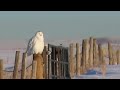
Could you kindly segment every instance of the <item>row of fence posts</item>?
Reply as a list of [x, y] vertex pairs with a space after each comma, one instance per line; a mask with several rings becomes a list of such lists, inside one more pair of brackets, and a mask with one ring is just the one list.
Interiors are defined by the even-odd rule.
[[[78, 43], [76, 43], [76, 52], [75, 57], [77, 58], [74, 58], [74, 45], [72, 42], [69, 47], [70, 54], [69, 59], [70, 57], [69, 61], [70, 77], [74, 77], [76, 75], [78, 76], [82, 74], [86, 73], [86, 71], [92, 69], [96, 67], [100, 67], [103, 74], [103, 76], [106, 72], [106, 66], [107, 64], [105, 59], [105, 55], [102, 44], [97, 43], [96, 39], [92, 37], [88, 38], [90, 39], [86, 39], [82, 40], [82, 47], [80, 50], [80, 44]], [[113, 48], [111, 44], [110, 43], [109, 41], [108, 43], [108, 47], [107, 52], [108, 50], [108, 55], [106, 57], [108, 56], [109, 60], [108, 63], [109, 61], [109, 65], [111, 65], [120, 64], [120, 52], [119, 48], [118, 50], [113, 50]]]
[[[74, 57], [74, 47], [73, 43], [70, 44], [69, 49], [69, 69], [70, 77], [74, 77], [75, 74], [79, 76], [80, 75], [86, 73], [86, 71], [95, 67], [101, 67], [103, 72], [104, 73], [105, 73], [106, 65], [103, 49], [102, 45], [97, 43], [96, 39], [92, 37], [88, 38], [90, 39], [84, 39], [82, 42], [82, 46], [81, 48], [79, 43], [76, 43], [76, 53]], [[33, 56], [32, 69], [31, 79], [41, 79], [48, 78], [48, 59], [46, 54], [47, 50], [47, 48], [45, 45], [44, 51], [42, 55], [38, 54], [34, 54]], [[117, 51], [113, 50], [113, 49], [112, 45], [108, 42], [108, 51], [109, 65], [120, 64], [120, 50], [118, 49]], [[15, 62], [13, 74], [13, 79], [17, 79], [18, 77], [18, 69], [20, 58], [20, 51], [16, 51], [15, 60]], [[21, 75], [21, 79], [26, 79], [26, 70], [27, 54], [25, 53], [23, 53], [22, 60], [22, 66]], [[3, 79], [3, 72], [4, 74], [3, 67], [3, 60], [0, 60], [0, 79]]]
[[116, 64], [120, 64], [120, 50], [119, 49], [115, 51], [114, 52], [113, 48], [109, 42], [108, 44], [108, 48], [109, 60], [109, 64], [112, 65]]
[[[43, 54], [33, 54], [32, 69], [32, 71], [30, 77], [32, 79], [42, 79], [47, 78], [46, 75], [47, 77], [46, 73], [47, 74], [46, 66], [47, 62], [46, 64], [47, 60], [46, 62], [47, 59], [46, 54], [46, 45], [43, 52]], [[20, 55], [20, 51], [16, 51], [15, 58], [14, 68], [13, 73], [13, 79], [18, 79], [18, 74], [19, 70], [18, 67], [19, 69]], [[26, 79], [26, 73], [27, 65], [26, 67], [27, 61], [27, 54], [25, 53], [23, 53], [22, 58], [22, 62], [21, 75], [21, 79]], [[3, 61], [4, 60], [0, 60], [0, 79], [4, 79], [4, 73], [5, 71], [3, 69], [3, 64], [4, 66]]]

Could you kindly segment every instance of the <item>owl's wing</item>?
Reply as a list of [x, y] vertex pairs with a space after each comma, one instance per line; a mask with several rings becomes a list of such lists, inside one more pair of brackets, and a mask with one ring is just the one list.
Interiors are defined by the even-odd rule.
[[32, 50], [32, 48], [34, 44], [33, 41], [34, 43], [34, 37], [29, 40], [27, 48], [26, 53], [31, 54]]

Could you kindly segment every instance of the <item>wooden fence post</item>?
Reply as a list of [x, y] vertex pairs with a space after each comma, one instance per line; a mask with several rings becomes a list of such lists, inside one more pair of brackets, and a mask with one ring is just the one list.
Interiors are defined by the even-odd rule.
[[102, 45], [100, 44], [98, 45], [99, 53], [99, 58], [101, 71], [103, 76], [105, 76], [106, 72], [106, 63], [104, 59], [103, 54]]
[[27, 54], [25, 53], [23, 53], [22, 62], [22, 70], [21, 75], [21, 79], [26, 79], [26, 62]]
[[48, 73], [47, 67], [48, 69], [48, 65], [47, 52], [47, 46], [45, 46], [43, 52], [43, 59], [44, 67], [44, 71], [43, 75], [44, 73], [44, 78], [47, 79], [48, 78], [48, 74], [47, 71]]
[[20, 55], [20, 51], [16, 51], [15, 60], [15, 62], [13, 74], [13, 79], [17, 79], [18, 73], [18, 67]]
[[115, 65], [117, 62], [116, 53], [115, 49], [112, 54], [113, 60], [112, 65]]
[[38, 53], [39, 54], [33, 54], [33, 60], [37, 61], [37, 67], [36, 78], [39, 79], [43, 79], [43, 59], [42, 55]]
[[70, 46], [70, 58], [69, 56], [70, 60], [69, 59], [70, 63], [69, 61], [70, 69], [69, 67], [70, 70], [70, 77], [73, 78], [74, 74], [74, 60], [73, 49], [74, 51], [73, 47], [73, 43], [71, 44], [70, 44], [69, 48]]
[[112, 55], [113, 51], [112, 53], [112, 47], [109, 41], [108, 43], [108, 51], [109, 61], [109, 65], [112, 65], [113, 58]]
[[0, 79], [3, 79], [3, 60], [0, 59]]
[[99, 56], [99, 61], [100, 63], [99, 64], [101, 65], [103, 60], [103, 56], [102, 45], [100, 44], [98, 44]]
[[85, 56], [85, 69], [88, 70], [89, 68], [89, 44], [87, 39], [84, 40], [84, 44]]
[[120, 50], [117, 50], [116, 54], [117, 60], [117, 64], [120, 64]]
[[[57, 75], [59, 76], [57, 77], [58, 79], [62, 78], [62, 68], [61, 70], [62, 66], [63, 63], [58, 63], [60, 62], [57, 63], [58, 67], [58, 71], [57, 69], [58, 73]], [[60, 46], [58, 49], [58, 61], [61, 61], [62, 57], [62, 54], [61, 56], [62, 52], [62, 48]]]
[[96, 39], [93, 39], [93, 63], [94, 67], [97, 67], [98, 63], [98, 57], [97, 46]]
[[37, 61], [34, 60], [32, 63], [32, 74], [31, 79], [36, 79], [37, 66]]
[[52, 72], [51, 63], [51, 57], [53, 52], [51, 47], [50, 49], [50, 44], [48, 44], [48, 51], [51, 51], [51, 53], [52, 54], [48, 55], [48, 79], [52, 79], [52, 75], [51, 77]]
[[90, 45], [89, 54], [90, 66], [92, 69], [93, 67], [93, 37], [90, 37], [89, 41]]
[[76, 45], [76, 68], [77, 66], [76, 71], [77, 76], [81, 75], [80, 74], [81, 67], [81, 63], [80, 50], [80, 44], [78, 42]]
[[85, 73], [85, 40], [83, 40], [82, 43], [82, 51], [81, 64], [81, 69], [82, 67], [81, 72], [82, 74]]

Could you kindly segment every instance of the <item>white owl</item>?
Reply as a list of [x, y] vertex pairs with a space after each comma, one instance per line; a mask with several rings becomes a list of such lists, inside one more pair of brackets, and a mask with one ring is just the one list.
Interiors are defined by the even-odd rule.
[[38, 54], [38, 53], [42, 54], [44, 47], [44, 39], [43, 32], [40, 32], [40, 31], [36, 33], [35, 36], [34, 36], [29, 40], [26, 52], [28, 56], [32, 55], [33, 54]]

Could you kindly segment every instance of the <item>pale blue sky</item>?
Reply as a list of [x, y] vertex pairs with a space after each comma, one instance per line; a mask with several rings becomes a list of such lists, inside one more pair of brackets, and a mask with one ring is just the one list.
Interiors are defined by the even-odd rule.
[[36, 31], [40, 31], [44, 32], [44, 33], [46, 40], [68, 39], [74, 39], [85, 38], [90, 36], [99, 37], [119, 37], [120, 33], [120, 11], [0, 11], [0, 39], [5, 40], [13, 40], [11, 39], [18, 40], [24, 40], [28, 39], [32, 37]]

